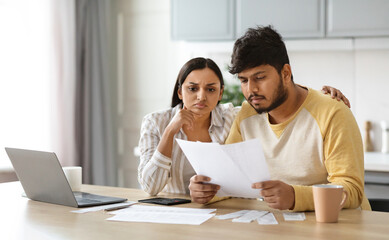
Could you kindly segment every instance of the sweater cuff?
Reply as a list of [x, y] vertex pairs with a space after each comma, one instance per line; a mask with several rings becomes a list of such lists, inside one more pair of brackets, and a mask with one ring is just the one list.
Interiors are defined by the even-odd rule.
[[313, 195], [312, 190], [312, 186], [311, 186], [291, 185], [294, 189], [295, 195], [295, 202], [293, 210], [292, 208], [291, 210], [296, 212], [299, 211], [313, 211], [314, 209]]
[[167, 170], [169, 170], [171, 169], [172, 159], [168, 157], [167, 157], [161, 153], [157, 150], [156, 150], [152, 157], [151, 162], [157, 166]]
[[212, 204], [216, 202], [222, 201], [228, 199], [232, 198], [227, 196], [225, 197], [221, 197], [215, 196], [207, 203], [205, 203], [205, 205]]

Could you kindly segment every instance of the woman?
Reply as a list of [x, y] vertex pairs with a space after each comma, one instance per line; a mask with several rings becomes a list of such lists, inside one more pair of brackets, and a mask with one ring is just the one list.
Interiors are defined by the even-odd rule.
[[[145, 116], [142, 123], [139, 147], [141, 155], [138, 170], [138, 179], [142, 189], [151, 195], [157, 195], [160, 191], [184, 194], [189, 193], [188, 187], [190, 178], [196, 173], [173, 138], [194, 141], [224, 143], [236, 114], [239, 110], [230, 103], [224, 104], [219, 104], [223, 94], [224, 84], [222, 74], [219, 68], [211, 59], [195, 58], [187, 62], [179, 72], [173, 93], [171, 108], [166, 110], [155, 112]], [[336, 89], [324, 86], [322, 90], [325, 94], [331, 92], [331, 97], [343, 100], [348, 106], [348, 100]]]

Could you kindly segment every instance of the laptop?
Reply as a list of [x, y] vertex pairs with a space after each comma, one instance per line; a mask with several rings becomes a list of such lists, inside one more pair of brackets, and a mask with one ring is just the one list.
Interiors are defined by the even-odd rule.
[[83, 192], [73, 192], [69, 184], [58, 159], [55, 153], [11, 148], [5, 148], [8, 155], [14, 168], [18, 178], [24, 190], [27, 197], [32, 200], [74, 207], [88, 207], [123, 202], [128, 199], [121, 198], [97, 195]]

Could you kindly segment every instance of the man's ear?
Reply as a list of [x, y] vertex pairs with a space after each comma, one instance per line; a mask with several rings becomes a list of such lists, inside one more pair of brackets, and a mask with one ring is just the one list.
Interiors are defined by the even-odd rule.
[[288, 64], [284, 64], [283, 69], [282, 67], [281, 73], [285, 84], [286, 83], [291, 81], [292, 72], [291, 71], [291, 66]]
[[224, 84], [221, 88], [220, 93], [219, 100], [220, 102], [223, 96], [224, 88]]

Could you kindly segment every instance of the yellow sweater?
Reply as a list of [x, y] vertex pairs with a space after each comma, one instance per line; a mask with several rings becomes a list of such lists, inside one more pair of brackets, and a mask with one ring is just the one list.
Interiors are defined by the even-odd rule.
[[312, 89], [308, 89], [308, 96], [295, 114], [287, 121], [280, 124], [270, 124], [268, 120], [268, 114], [258, 114], [247, 102], [243, 103], [241, 111], [237, 115], [225, 144], [234, 143], [249, 139], [258, 138], [261, 142], [272, 180], [280, 180], [293, 186], [295, 193], [295, 205], [293, 211], [305, 211], [314, 210], [313, 198], [311, 185], [318, 184], [333, 184], [342, 185], [348, 193], [348, 199], [344, 208], [356, 208], [360, 206], [366, 210], [371, 210], [370, 206], [364, 194], [364, 155], [360, 131], [351, 111], [344, 103], [333, 99], [329, 96]]

